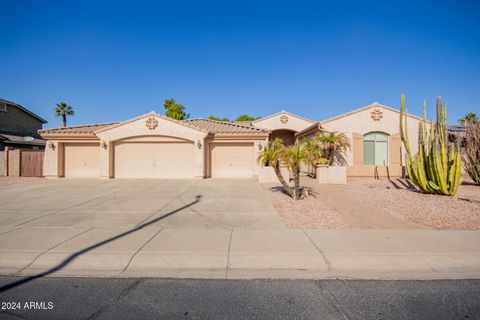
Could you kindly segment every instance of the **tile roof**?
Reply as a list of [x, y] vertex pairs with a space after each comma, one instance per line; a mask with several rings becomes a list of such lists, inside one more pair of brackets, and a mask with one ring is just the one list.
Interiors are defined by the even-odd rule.
[[92, 134], [96, 131], [119, 123], [120, 122], [113, 122], [109, 123], [105, 123], [85, 125], [75, 126], [71, 126], [58, 128], [54, 128], [39, 130], [40, 135], [41, 134]]
[[182, 121], [193, 126], [210, 132], [211, 133], [268, 133], [268, 131], [263, 129], [258, 128], [248, 125], [244, 124], [240, 124], [237, 122], [230, 122], [218, 121], [209, 119], [201, 118], [194, 118]]
[[[266, 133], [269, 131], [248, 125], [231, 122], [224, 122], [201, 118], [194, 118], [181, 121], [174, 121], [180, 124], [199, 130], [212, 133]], [[112, 122], [108, 123], [74, 126], [73, 126], [40, 130], [39, 133], [43, 135], [56, 134], [60, 135], [67, 134], [93, 134], [99, 130], [106, 129], [110, 127], [122, 124], [124, 122]]]
[[0, 140], [5, 143], [17, 144], [26, 145], [37, 145], [41, 146], [45, 145], [45, 140], [27, 135], [7, 132], [0, 132]]

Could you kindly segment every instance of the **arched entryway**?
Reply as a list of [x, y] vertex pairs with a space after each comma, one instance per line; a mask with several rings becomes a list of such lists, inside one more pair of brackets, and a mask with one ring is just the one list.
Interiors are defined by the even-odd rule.
[[270, 141], [272, 141], [276, 138], [281, 138], [286, 146], [290, 146], [294, 144], [295, 142], [295, 136], [296, 131], [285, 129], [280, 129], [278, 130], [274, 130], [270, 133], [269, 138]]

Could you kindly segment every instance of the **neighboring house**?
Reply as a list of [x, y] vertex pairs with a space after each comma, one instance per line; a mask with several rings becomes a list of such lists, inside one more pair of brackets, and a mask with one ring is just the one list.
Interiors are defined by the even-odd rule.
[[38, 132], [47, 121], [20, 105], [14, 102], [3, 99], [0, 99], [0, 151], [4, 150], [7, 147], [11, 147], [17, 149], [30, 149], [43, 150], [45, 146], [45, 142], [41, 137]]
[[[347, 155], [349, 176], [382, 176], [387, 174], [387, 168], [389, 176], [402, 176], [403, 152], [399, 134], [399, 110], [376, 103], [369, 105], [323, 121], [317, 122], [284, 111], [249, 122], [223, 122], [206, 119], [192, 119], [177, 121], [152, 112], [127, 121], [41, 130], [42, 137], [48, 140], [45, 154], [44, 173], [46, 177], [94, 177], [117, 178], [204, 178], [209, 177], [230, 178], [257, 177], [262, 168], [257, 161], [258, 156], [271, 138], [280, 137], [288, 144], [292, 144], [297, 140], [323, 130], [345, 132], [352, 141], [352, 148]], [[409, 135], [414, 153], [417, 147], [416, 139], [421, 118], [414, 116], [409, 116]]]

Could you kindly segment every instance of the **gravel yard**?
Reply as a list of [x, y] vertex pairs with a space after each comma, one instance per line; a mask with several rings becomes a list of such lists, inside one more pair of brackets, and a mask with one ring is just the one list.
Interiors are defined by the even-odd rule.
[[282, 192], [278, 184], [262, 184], [262, 186], [275, 208], [284, 221], [287, 226], [291, 228], [331, 229], [348, 229], [349, 225], [342, 215], [335, 209], [328, 206], [322, 200], [322, 195], [317, 194], [312, 188], [310, 191], [310, 196], [303, 200], [297, 201]]
[[[372, 212], [390, 215], [397, 218], [399, 222], [405, 221], [417, 224], [423, 228], [440, 229], [480, 230], [480, 203], [473, 200], [480, 199], [480, 187], [467, 182], [461, 185], [456, 197], [423, 194], [412, 189], [407, 180], [403, 179], [379, 180], [363, 178], [350, 179], [346, 185], [320, 185], [313, 179], [304, 178], [303, 184], [311, 189], [311, 196], [304, 200], [296, 201], [280, 191], [279, 184], [262, 184], [263, 188], [287, 226], [291, 228], [340, 229], [350, 228], [348, 217], [337, 210], [332, 202], [324, 199], [341, 196], [338, 201], [349, 201], [351, 209], [366, 205], [371, 209], [372, 215], [367, 218], [371, 220], [378, 216]], [[471, 201], [463, 200], [467, 198], [473, 199]], [[329, 202], [330, 206], [325, 203]]]
[[447, 196], [433, 195], [425, 194], [408, 189], [408, 181], [404, 179], [381, 180], [367, 179], [351, 179], [345, 187], [345, 196], [364, 202], [381, 209], [387, 213], [400, 218], [409, 220], [434, 229], [451, 229], [474, 230], [480, 229], [480, 203], [463, 200], [460, 198], [468, 198], [473, 196], [480, 197], [480, 187], [467, 182], [460, 186], [457, 195], [453, 198]]
[[27, 183], [32, 182], [36, 182], [44, 180], [44, 178], [28, 177], [0, 177], [0, 187], [2, 186], [6, 186], [16, 184]]

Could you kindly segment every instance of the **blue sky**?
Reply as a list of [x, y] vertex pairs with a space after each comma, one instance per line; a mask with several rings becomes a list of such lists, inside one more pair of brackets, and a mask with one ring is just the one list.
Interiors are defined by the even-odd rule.
[[426, 97], [432, 115], [436, 96], [441, 95], [449, 101], [449, 122], [453, 123], [470, 110], [480, 113], [480, 6], [478, 1], [381, 1], [377, 2], [319, 1], [256, 1], [220, 2], [156, 1], [44, 1], [0, 0], [2, 23], [0, 30], [0, 97], [16, 101], [49, 121], [47, 127], [61, 126], [61, 120], [53, 117], [52, 110], [56, 102], [65, 101], [72, 105], [76, 112], [69, 125], [123, 120], [154, 110], [163, 113], [163, 100], [172, 97], [185, 106], [193, 118], [211, 115], [235, 117], [242, 113], [266, 115], [283, 109], [317, 120], [338, 114], [376, 101], [398, 108], [401, 93], [407, 94], [407, 105], [412, 112], [421, 114], [422, 101]]

